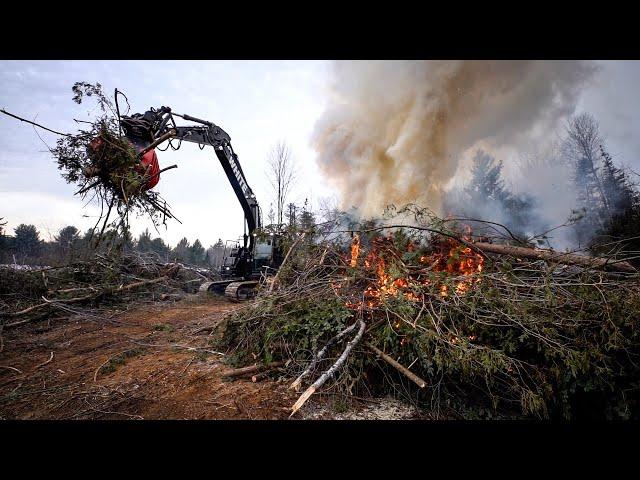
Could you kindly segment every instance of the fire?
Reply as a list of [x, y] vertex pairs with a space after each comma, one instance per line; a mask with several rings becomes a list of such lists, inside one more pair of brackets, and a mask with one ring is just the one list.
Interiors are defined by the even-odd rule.
[[352, 242], [351, 247], [351, 257], [350, 264], [351, 268], [356, 266], [360, 251], [360, 238], [358, 234], [356, 234]]
[[[385, 298], [402, 296], [411, 301], [418, 302], [423, 300], [426, 293], [423, 288], [433, 286], [441, 297], [447, 297], [454, 292], [458, 295], [467, 294], [481, 279], [479, 275], [483, 270], [484, 258], [467, 245], [451, 238], [433, 245], [432, 252], [419, 256], [419, 263], [426, 266], [421, 272], [397, 277], [397, 272], [403, 270], [394, 259], [401, 259], [404, 252], [399, 252], [391, 237], [378, 237], [371, 242], [371, 248], [363, 262], [365, 269], [371, 273], [373, 278], [363, 293], [364, 301], [347, 304], [351, 308], [376, 308]], [[355, 268], [361, 249], [360, 237], [357, 236], [352, 240], [350, 265]], [[425, 278], [425, 270], [432, 272], [441, 272], [447, 274], [442, 279]], [[406, 248], [407, 253], [415, 252], [418, 248], [413, 242], [409, 242]], [[471, 235], [470, 229], [463, 238], [468, 241]], [[402, 261], [405, 271], [407, 266]], [[396, 265], [391, 270], [389, 265]], [[449, 277], [449, 282], [443, 283]]]

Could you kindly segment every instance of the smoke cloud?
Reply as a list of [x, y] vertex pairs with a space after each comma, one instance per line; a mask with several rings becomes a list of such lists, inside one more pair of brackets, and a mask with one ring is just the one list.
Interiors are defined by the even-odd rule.
[[327, 108], [316, 124], [312, 142], [318, 154], [317, 160], [321, 169], [341, 191], [343, 208], [357, 207], [363, 216], [378, 215], [386, 205], [416, 202], [442, 214], [445, 192], [468, 174], [470, 157], [480, 148], [505, 161], [504, 172], [507, 176], [517, 171], [517, 166], [507, 158], [531, 147], [552, 143], [562, 120], [573, 114], [581, 90], [597, 70], [593, 63], [580, 61], [341, 61], [334, 64], [332, 91]]

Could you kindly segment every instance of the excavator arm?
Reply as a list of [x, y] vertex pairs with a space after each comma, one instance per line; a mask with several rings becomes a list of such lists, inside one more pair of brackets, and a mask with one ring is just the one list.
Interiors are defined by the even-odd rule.
[[[174, 114], [170, 108], [164, 106], [159, 109], [151, 109], [143, 114], [135, 114], [131, 116], [124, 116], [120, 117], [120, 123], [126, 137], [140, 147], [144, 148], [165, 137], [170, 140], [174, 139], [179, 142], [185, 141], [198, 144], [202, 147], [207, 146], [212, 146], [244, 212], [245, 222], [244, 245], [239, 255], [242, 265], [239, 265], [241, 273], [247, 275], [253, 257], [255, 246], [255, 230], [261, 227], [261, 211], [255, 195], [248, 184], [237, 156], [233, 150], [230, 136], [221, 128], [211, 122], [187, 115]], [[200, 125], [186, 126], [176, 126], [174, 116]]]

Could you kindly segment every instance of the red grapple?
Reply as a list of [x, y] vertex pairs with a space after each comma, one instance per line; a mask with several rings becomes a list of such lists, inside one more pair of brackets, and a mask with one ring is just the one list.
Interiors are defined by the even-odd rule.
[[154, 148], [144, 154], [141, 160], [142, 165], [146, 168], [148, 167], [148, 174], [151, 176], [145, 186], [145, 190], [151, 189], [159, 182], [160, 176], [159, 172], [160, 170], [158, 159]]
[[[135, 169], [141, 174], [147, 173], [150, 177], [144, 187], [144, 190], [149, 190], [159, 183], [160, 175], [160, 167], [155, 149], [152, 149], [144, 154], [141, 159], [141, 165]], [[102, 138], [98, 136], [92, 139], [89, 145], [89, 149], [95, 152], [99, 150], [103, 143]], [[134, 144], [134, 146], [137, 150], [139, 152], [143, 150], [143, 146]]]

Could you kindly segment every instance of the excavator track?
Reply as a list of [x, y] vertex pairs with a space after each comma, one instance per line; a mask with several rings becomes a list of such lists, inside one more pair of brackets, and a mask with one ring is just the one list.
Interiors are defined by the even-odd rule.
[[249, 300], [255, 297], [257, 292], [258, 281], [242, 281], [230, 283], [226, 288], [225, 291], [225, 297], [234, 302], [239, 302]]

